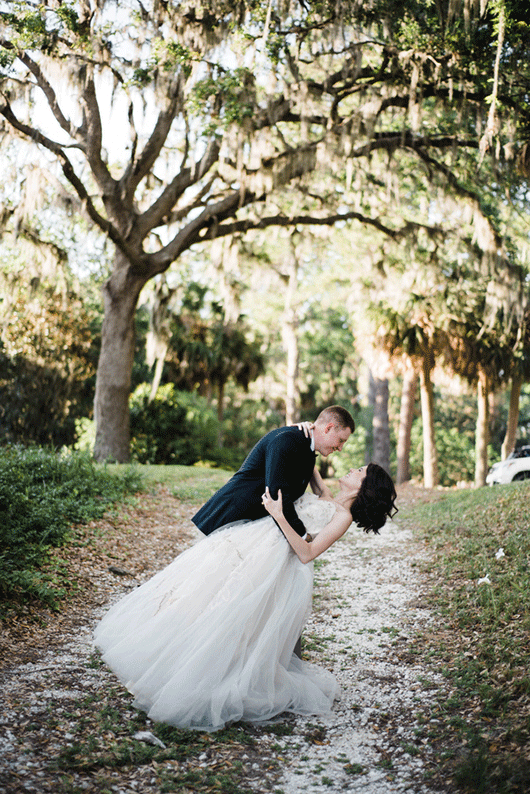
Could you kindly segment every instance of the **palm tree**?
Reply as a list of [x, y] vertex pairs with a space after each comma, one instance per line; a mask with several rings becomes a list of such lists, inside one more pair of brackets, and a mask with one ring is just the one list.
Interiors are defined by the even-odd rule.
[[[437, 486], [439, 482], [438, 461], [435, 440], [434, 411], [434, 393], [432, 379], [432, 374], [437, 358], [443, 351], [445, 344], [445, 338], [443, 332], [436, 328], [433, 321], [434, 315], [433, 302], [412, 292], [404, 308], [401, 312], [381, 303], [371, 309], [379, 319], [381, 328], [378, 334], [378, 339], [381, 345], [393, 358], [396, 363], [405, 361], [405, 368], [411, 373], [419, 373], [423, 436], [423, 464], [424, 486], [429, 488]], [[402, 450], [410, 449], [411, 409], [409, 405], [402, 415], [405, 423], [400, 429], [399, 435], [402, 440]], [[408, 460], [401, 459], [401, 471], [408, 471]], [[409, 394], [410, 399], [411, 384], [408, 384]]]
[[513, 358], [511, 370], [509, 411], [506, 432], [502, 447], [502, 460], [506, 459], [515, 448], [519, 411], [519, 402], [522, 384], [530, 379], [530, 307], [525, 312], [523, 323], [517, 330], [517, 339], [519, 343]]

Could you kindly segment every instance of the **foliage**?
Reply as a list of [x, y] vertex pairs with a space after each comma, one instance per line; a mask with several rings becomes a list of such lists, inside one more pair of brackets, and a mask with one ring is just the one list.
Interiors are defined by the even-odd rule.
[[[438, 455], [438, 462], [440, 485], [445, 486], [453, 486], [460, 482], [474, 482], [475, 456], [474, 440], [467, 435], [460, 432], [457, 427], [436, 421], [435, 428], [435, 438]], [[419, 481], [423, 480], [423, 438], [421, 420], [417, 419], [413, 424], [411, 436], [410, 470], [411, 478]]]
[[179, 391], [170, 383], [159, 388], [153, 400], [149, 399], [150, 388], [148, 383], [138, 387], [131, 396], [131, 448], [133, 459], [140, 463], [191, 465], [200, 461], [209, 461], [217, 465], [230, 467], [230, 452], [218, 447], [220, 425], [215, 412], [205, 399], [193, 393]]
[[99, 315], [84, 296], [72, 289], [65, 295], [48, 285], [31, 287], [20, 279], [15, 285], [4, 279], [5, 284], [14, 292], [2, 308], [2, 330], [0, 340], [0, 441], [14, 443], [34, 443], [59, 447], [72, 445], [76, 439], [76, 421], [79, 417], [89, 415], [92, 409], [94, 383], [99, 342]]
[[227, 394], [226, 407], [223, 418], [223, 445], [232, 451], [233, 457], [233, 468], [238, 468], [251, 449], [263, 435], [270, 430], [285, 424], [285, 416], [283, 412], [275, 410], [268, 400], [243, 396], [231, 383]]
[[530, 444], [530, 385], [524, 385], [521, 392], [519, 423], [519, 436], [520, 440], [519, 444]]
[[[356, 429], [350, 437], [340, 453], [336, 453], [329, 458], [329, 463], [335, 477], [342, 477], [352, 468], [357, 468], [364, 465], [369, 455], [369, 443], [371, 436], [371, 418], [372, 412], [368, 409], [355, 414]], [[328, 476], [332, 473], [328, 470]]]
[[221, 401], [227, 382], [231, 379], [245, 390], [264, 370], [264, 357], [261, 351], [261, 339], [256, 335], [253, 339], [247, 319], [239, 315], [236, 322], [226, 322], [221, 304], [214, 302], [207, 306], [204, 299], [206, 288], [194, 282], [187, 286], [180, 313], [170, 315], [170, 336], [165, 366], [166, 378], [179, 389], [190, 391], [197, 389], [200, 394], [208, 396], [214, 389]]
[[3, 600], [20, 600], [37, 599], [54, 607], [65, 592], [57, 589], [52, 578], [42, 569], [52, 549], [67, 542], [72, 525], [100, 517], [115, 502], [139, 488], [139, 478], [131, 468], [117, 476], [95, 466], [86, 454], [61, 455], [44, 449], [15, 446], [1, 447], [0, 462], [0, 596]]
[[[355, 341], [351, 326], [351, 321], [346, 311], [333, 307], [325, 308], [313, 303], [303, 320], [300, 344], [301, 350], [303, 378], [307, 385], [302, 397], [302, 407], [305, 412], [314, 410], [314, 404], [336, 404], [342, 401], [349, 401], [353, 403], [358, 392], [357, 380], [359, 356], [355, 348]], [[343, 286], [342, 294], [347, 293]]]
[[[46, 154], [58, 168], [61, 186], [75, 205], [84, 208], [91, 224], [116, 247], [114, 270], [109, 281], [101, 359], [127, 369], [132, 359], [132, 330], [120, 328], [119, 316], [132, 319], [129, 303], [150, 279], [164, 272], [189, 248], [219, 238], [274, 225], [331, 224], [354, 219], [395, 240], [410, 239], [413, 248], [421, 225], [438, 240], [456, 226], [451, 216], [434, 223], [435, 211], [416, 216], [410, 198], [419, 184], [427, 209], [430, 186], [456, 195], [476, 216], [474, 225], [480, 262], [492, 275], [502, 274], [510, 260], [499, 207], [504, 189], [513, 196], [522, 180], [513, 167], [517, 156], [524, 174], [530, 122], [527, 98], [529, 82], [529, 29], [522, 4], [514, 0], [492, 3], [427, 3], [416, 0], [375, 0], [369, 3], [293, 2], [250, 3], [213, 0], [195, 9], [187, 3], [144, 3], [139, 10], [102, 1], [95, 10], [85, 4], [39, 4], [21, 1], [2, 5], [0, 56], [4, 99], [1, 108], [5, 132]], [[101, 366], [98, 388], [98, 458], [126, 459], [127, 390], [111, 382], [110, 367]], [[277, 203], [278, 192], [292, 184], [298, 187], [300, 200], [291, 213]], [[37, 97], [48, 104], [49, 114], [31, 113]], [[400, 187], [404, 172], [412, 174], [417, 183]], [[129, 370], [115, 377], [120, 384], [129, 383]], [[129, 134], [114, 134], [120, 121]]]
[[530, 771], [527, 750], [530, 733], [530, 678], [528, 674], [530, 617], [525, 603], [530, 586], [530, 488], [526, 482], [497, 487], [443, 494], [435, 503], [407, 509], [406, 520], [419, 524], [436, 557], [432, 570], [433, 588], [430, 599], [433, 607], [440, 615], [446, 630], [432, 632], [419, 638], [422, 654], [427, 648], [433, 661], [452, 684], [452, 697], [446, 698], [425, 715], [431, 729], [431, 742], [437, 750], [437, 762], [445, 778], [452, 777], [468, 792], [496, 791], [500, 794], [526, 791]]

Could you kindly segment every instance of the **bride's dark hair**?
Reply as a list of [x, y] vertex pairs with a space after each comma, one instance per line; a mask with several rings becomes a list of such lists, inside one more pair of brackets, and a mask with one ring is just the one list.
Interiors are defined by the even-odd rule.
[[353, 520], [359, 526], [366, 532], [371, 531], [377, 534], [388, 518], [392, 517], [398, 510], [394, 503], [397, 496], [394, 484], [391, 478], [383, 468], [377, 464], [369, 463], [367, 467], [366, 475], [361, 484], [360, 489], [350, 508]]

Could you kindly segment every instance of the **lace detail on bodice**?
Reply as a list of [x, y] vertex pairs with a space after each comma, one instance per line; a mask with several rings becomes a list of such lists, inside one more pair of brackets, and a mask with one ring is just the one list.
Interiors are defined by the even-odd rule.
[[318, 498], [316, 495], [307, 493], [294, 502], [295, 506], [298, 515], [303, 522], [307, 530], [313, 537], [331, 521], [336, 509], [336, 504], [327, 500]]

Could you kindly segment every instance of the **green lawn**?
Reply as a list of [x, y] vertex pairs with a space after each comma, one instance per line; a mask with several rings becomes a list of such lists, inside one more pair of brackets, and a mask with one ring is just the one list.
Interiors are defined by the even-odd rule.
[[438, 708], [427, 715], [427, 723], [435, 719], [432, 735], [434, 745], [438, 747], [438, 776], [441, 768], [464, 791], [496, 793], [527, 792], [530, 775], [530, 548], [530, 483], [524, 482], [475, 490], [447, 491], [436, 502], [400, 510], [400, 519], [405, 525], [409, 522], [426, 539], [434, 554], [427, 572], [431, 578], [430, 605], [441, 618], [439, 632], [418, 639], [417, 654], [429, 659], [447, 678], [453, 695], [439, 701]]
[[[147, 487], [154, 485], [162, 485], [168, 488], [174, 496], [184, 501], [195, 502], [203, 502], [229, 479], [232, 473], [224, 470], [198, 465], [192, 466], [170, 465], [143, 465], [135, 464], [134, 468], [141, 476]], [[122, 464], [115, 464], [107, 467], [110, 471], [114, 470], [119, 471], [128, 467]]]

